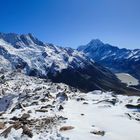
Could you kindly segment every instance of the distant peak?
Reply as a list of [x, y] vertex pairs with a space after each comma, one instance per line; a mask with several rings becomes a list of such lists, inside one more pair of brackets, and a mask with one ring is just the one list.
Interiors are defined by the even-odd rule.
[[87, 44], [95, 46], [105, 45], [104, 44], [101, 40], [97, 39], [93, 39]]

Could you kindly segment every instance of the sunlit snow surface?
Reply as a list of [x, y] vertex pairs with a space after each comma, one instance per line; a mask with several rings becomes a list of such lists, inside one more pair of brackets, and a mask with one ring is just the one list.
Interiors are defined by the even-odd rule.
[[[117, 97], [119, 101], [115, 106], [113, 106], [109, 107], [106, 103], [93, 104], [97, 101], [92, 101], [95, 100], [99, 101], [101, 100], [112, 98], [110, 94], [105, 93], [101, 94], [91, 94], [93, 93], [85, 95], [87, 100], [88, 104], [83, 104], [82, 102], [78, 102], [74, 100], [70, 100], [66, 105], [64, 114], [69, 118], [66, 125], [70, 125], [75, 126], [75, 129], [69, 132], [68, 131], [63, 133], [64, 136], [68, 136], [70, 139], [75, 140], [79, 139], [80, 140], [86, 140], [84, 139], [91, 140], [130, 140], [134, 139], [135, 140], [139, 140], [140, 138], [140, 132], [139, 134], [140, 126], [140, 122], [138, 122], [134, 120], [129, 120], [125, 114], [126, 112], [130, 112], [124, 106], [126, 102], [127, 102], [131, 99], [126, 96], [117, 96]], [[89, 133], [91, 131], [95, 129], [103, 130], [107, 133], [103, 136], [99, 136], [93, 135]], [[135, 100], [136, 98], [137, 97], [132, 97], [130, 98]], [[85, 114], [82, 117], [81, 114]]]

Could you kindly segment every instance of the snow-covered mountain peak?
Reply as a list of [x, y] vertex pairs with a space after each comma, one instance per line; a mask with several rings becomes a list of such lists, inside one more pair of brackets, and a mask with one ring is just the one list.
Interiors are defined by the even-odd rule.
[[115, 46], [109, 44], [101, 43], [97, 40], [98, 41], [92, 41], [86, 45], [80, 46], [77, 50], [82, 52], [86, 54], [85, 55], [102, 65], [116, 72], [125, 72], [131, 74], [137, 78], [140, 79], [140, 75], [138, 71], [140, 62], [140, 49], [131, 50], [129, 49], [123, 48], [119, 48]]
[[87, 44], [89, 45], [96, 46], [100, 46], [105, 44], [101, 41], [102, 40], [97, 39], [93, 39]]
[[84, 53], [84, 50], [89, 50], [101, 48], [106, 45], [107, 45], [109, 44], [104, 44], [101, 40], [97, 39], [92, 39], [87, 45], [83, 45], [78, 47], [78, 51], [83, 51]]
[[0, 33], [0, 39], [2, 39], [6, 42], [12, 45], [16, 48], [18, 49], [19, 48], [34, 46], [36, 45], [41, 46], [45, 46], [43, 42], [39, 40], [30, 33], [26, 34], [21, 34], [21, 35], [13, 33]]

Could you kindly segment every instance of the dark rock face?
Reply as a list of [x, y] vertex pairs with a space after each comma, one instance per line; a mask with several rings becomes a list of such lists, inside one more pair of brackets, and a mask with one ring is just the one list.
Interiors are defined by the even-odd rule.
[[110, 90], [115, 91], [118, 93], [120, 93], [124, 94], [125, 92], [125, 85], [120, 82], [116, 77], [115, 75], [105, 68], [100, 66], [96, 64], [99, 67], [97, 68], [93, 66], [87, 66], [86, 68], [82, 69], [74, 69], [76, 70], [70, 69], [66, 69], [64, 70], [60, 73], [58, 73], [54, 76], [53, 76], [50, 74], [48, 75], [50, 79], [52, 79], [53, 82], [62, 82], [67, 84], [71, 86], [82, 90], [85, 91], [99, 90], [106, 91]]
[[99, 40], [92, 40], [91, 42], [86, 45], [82, 46], [81, 46], [76, 50], [84, 52], [89, 58], [91, 58], [98, 63], [108, 68], [114, 72], [125, 72], [129, 73], [135, 77], [140, 80], [140, 49], [131, 50], [127, 49], [120, 49], [117, 47], [107, 44], [105, 44]]

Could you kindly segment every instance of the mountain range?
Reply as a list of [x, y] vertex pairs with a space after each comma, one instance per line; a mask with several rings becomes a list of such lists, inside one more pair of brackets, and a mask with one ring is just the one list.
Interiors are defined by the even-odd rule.
[[[26, 74], [26, 75], [39, 77], [45, 79], [50, 79], [54, 82], [61, 82], [77, 88], [84, 91], [101, 90], [105, 91], [112, 90], [118, 93], [128, 93], [133, 91], [133, 89], [128, 89], [125, 84], [122, 84], [120, 80], [119, 80], [111, 70], [117, 71], [126, 71], [131, 73], [135, 68], [130, 66], [130, 63], [135, 62], [136, 65], [140, 60], [136, 59], [137, 54], [140, 54], [139, 50], [130, 51], [125, 49], [119, 49], [108, 44], [104, 44], [98, 40], [92, 40], [88, 45], [84, 46], [80, 46], [77, 50], [70, 48], [65, 48], [48, 43], [44, 43], [35, 37], [31, 34], [26, 34], [21, 35], [13, 33], [4, 34], [6, 33], [0, 33], [0, 68], [1, 72], [3, 71], [16, 70], [20, 71]], [[122, 66], [124, 62], [124, 65], [126, 60], [126, 66]], [[131, 71], [125, 67], [129, 66]], [[132, 56], [132, 52], [136, 56]], [[135, 76], [139, 76], [139, 72]], [[106, 67], [111, 69], [109, 71]], [[139, 69], [136, 70], [139, 71]]]
[[124, 48], [121, 49], [115, 46], [109, 45], [111, 44], [106, 44], [99, 40], [100, 39], [94, 39], [96, 40], [92, 40], [86, 45], [79, 46], [77, 50], [84, 53], [87, 56], [103, 66], [110, 69], [110, 70], [114, 72], [119, 73], [123, 72], [128, 73], [132, 75], [136, 78], [140, 80], [140, 49], [136, 49], [132, 50]]

